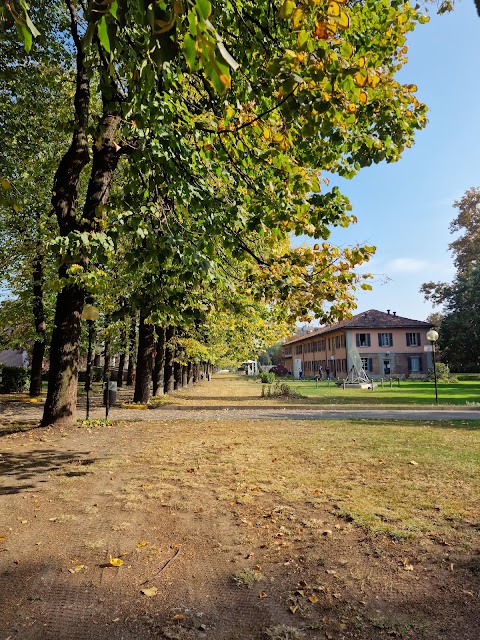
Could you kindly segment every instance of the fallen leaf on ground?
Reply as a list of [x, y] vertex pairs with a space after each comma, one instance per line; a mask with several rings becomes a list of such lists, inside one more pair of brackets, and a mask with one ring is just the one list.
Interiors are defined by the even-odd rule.
[[82, 564], [83, 565], [78, 565], [73, 568], [69, 569], [69, 572], [73, 574], [81, 571], [86, 568], [86, 566]]
[[176, 614], [173, 617], [174, 620], [179, 620], [177, 621], [183, 620], [185, 619], [185, 615], [180, 613]]
[[148, 542], [144, 540], [142, 540], [137, 543], [137, 547], [140, 548], [145, 546], [148, 545]]
[[142, 593], [148, 597], [152, 597], [158, 594], [158, 589], [155, 587], [148, 587], [150, 588], [145, 588], [141, 590], [141, 594]]
[[314, 594], [307, 599], [310, 601], [310, 602], [315, 604], [316, 603], [319, 601], [318, 597]]
[[114, 557], [113, 558], [111, 554], [109, 557], [109, 563], [111, 566], [120, 567], [124, 562], [122, 559]]
[[409, 463], [409, 464], [414, 466], [418, 466], [419, 463], [413, 460], [412, 459]]
[[267, 597], [267, 593], [263, 591], [262, 590], [259, 594], [259, 598], [262, 599], [266, 598]]
[[292, 614], [296, 614], [295, 613], [298, 608], [298, 606], [297, 605], [293, 605], [289, 607], [290, 610]]

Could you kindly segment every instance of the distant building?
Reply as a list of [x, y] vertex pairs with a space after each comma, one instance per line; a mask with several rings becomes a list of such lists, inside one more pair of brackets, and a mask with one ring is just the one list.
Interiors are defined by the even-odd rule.
[[370, 377], [387, 377], [391, 375], [419, 377], [432, 367], [432, 353], [423, 347], [431, 345], [425, 335], [431, 327], [429, 323], [397, 316], [395, 312], [370, 310], [354, 316], [350, 319], [322, 328], [301, 336], [296, 335], [286, 341], [283, 347], [284, 365], [296, 378], [301, 370], [304, 376], [316, 376], [321, 366], [324, 376], [328, 367], [332, 377], [345, 378], [352, 367], [363, 367]]
[[0, 364], [9, 365], [7, 366], [28, 367], [28, 355], [26, 351], [9, 349], [0, 351]]

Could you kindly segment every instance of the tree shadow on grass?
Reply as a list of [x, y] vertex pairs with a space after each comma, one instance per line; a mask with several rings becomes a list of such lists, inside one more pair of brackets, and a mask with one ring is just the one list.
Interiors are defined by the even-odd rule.
[[15, 453], [7, 452], [3, 453], [0, 459], [0, 478], [12, 480], [12, 485], [0, 485], [0, 495], [14, 494], [33, 489], [40, 483], [46, 482], [45, 476], [53, 473], [57, 475], [69, 477], [80, 476], [89, 474], [88, 466], [96, 462], [96, 458], [88, 457], [88, 452], [75, 452], [61, 453], [51, 449], [45, 450], [34, 450], [22, 453]]
[[480, 430], [480, 420], [468, 419], [468, 413], [465, 420], [458, 419], [430, 420], [422, 418], [414, 419], [388, 418], [364, 418], [360, 419], [352, 418], [348, 419], [349, 423], [356, 426], [363, 426], [367, 423], [373, 426], [382, 426], [387, 422], [397, 427], [421, 429], [422, 427], [426, 427], [436, 429], [456, 429], [461, 430], [476, 431]]

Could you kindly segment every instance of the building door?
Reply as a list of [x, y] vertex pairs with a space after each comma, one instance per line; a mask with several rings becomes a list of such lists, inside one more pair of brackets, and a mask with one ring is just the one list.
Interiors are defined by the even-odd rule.
[[391, 373], [391, 363], [390, 359], [384, 359], [383, 364], [384, 375], [390, 375]]

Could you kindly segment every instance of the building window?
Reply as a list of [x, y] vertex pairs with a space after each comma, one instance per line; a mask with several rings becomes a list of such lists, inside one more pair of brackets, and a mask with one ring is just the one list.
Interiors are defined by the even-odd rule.
[[406, 333], [406, 342], [407, 346], [419, 346], [421, 345], [420, 338], [420, 333], [419, 333], [410, 332]]
[[359, 347], [369, 347], [371, 346], [371, 342], [370, 335], [369, 333], [357, 333], [356, 336], [356, 346]]
[[391, 333], [378, 333], [378, 343], [379, 347], [392, 347], [393, 345], [393, 334]]
[[361, 357], [362, 367], [366, 372], [370, 372], [373, 371], [373, 362], [372, 358], [362, 358]]
[[421, 357], [417, 356], [410, 356], [408, 359], [408, 366], [409, 372], [414, 373], [418, 373], [422, 371], [422, 362]]
[[295, 351], [295, 352], [297, 355], [302, 354], [302, 346], [300, 346], [302, 345], [296, 346]]
[[284, 352], [285, 356], [291, 355], [292, 353], [292, 348], [290, 347], [286, 348], [284, 348]]

